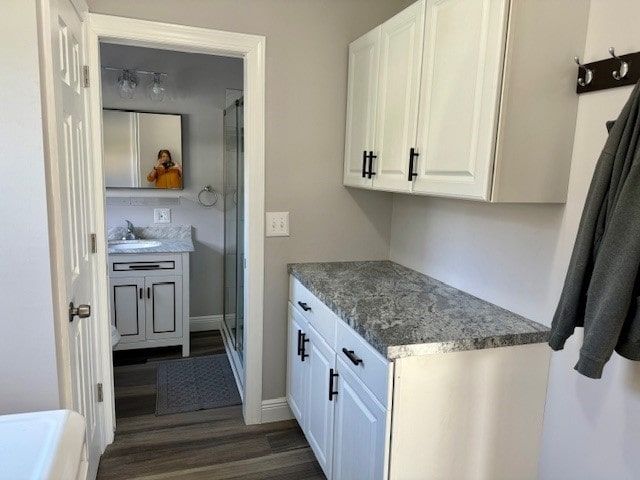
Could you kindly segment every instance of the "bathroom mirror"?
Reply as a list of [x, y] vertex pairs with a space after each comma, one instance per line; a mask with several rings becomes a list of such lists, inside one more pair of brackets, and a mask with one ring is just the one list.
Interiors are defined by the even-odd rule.
[[[103, 114], [104, 161], [105, 177], [105, 187], [110, 188], [150, 188], [183, 189], [184, 167], [182, 156], [182, 129], [181, 115], [104, 109]], [[156, 168], [160, 150], [170, 151], [170, 162], [165, 154], [163, 166]]]

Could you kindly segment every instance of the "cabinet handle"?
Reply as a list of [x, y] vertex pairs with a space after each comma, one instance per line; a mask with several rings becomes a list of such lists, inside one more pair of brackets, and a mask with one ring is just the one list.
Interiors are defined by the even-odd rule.
[[409, 162], [409, 166], [408, 181], [413, 181], [413, 177], [417, 176], [418, 174], [417, 173], [413, 173], [414, 167], [414, 158], [417, 158], [420, 154], [415, 152], [415, 148], [410, 148]]
[[129, 265], [128, 267], [129, 269], [138, 270], [142, 270], [159, 269], [161, 265], [157, 264], [145, 264], [143, 265]]
[[365, 178], [366, 176], [366, 169], [367, 153], [365, 149], [363, 152], [363, 156], [362, 173], [362, 178]]
[[312, 309], [304, 302], [299, 301], [297, 302], [304, 311], [311, 311]]
[[150, 287], [147, 287], [147, 298], [149, 298], [150, 300], [151, 296], [151, 291]]
[[144, 288], [140, 287], [139, 292], [139, 299], [142, 299], [143, 297], [143, 289]]
[[355, 355], [354, 351], [352, 350], [347, 350], [347, 348], [342, 347], [342, 352], [348, 357], [351, 362], [355, 365], [363, 364], [363, 360]]
[[373, 154], [373, 151], [370, 151], [369, 154], [368, 159], [369, 157], [369, 166], [367, 174], [369, 179], [371, 179], [373, 175], [374, 175], [377, 173], [372, 171], [372, 163], [374, 158], [377, 158], [377, 156]]
[[338, 395], [338, 390], [334, 391], [334, 376], [336, 379], [339, 375], [336, 373], [334, 373], [334, 369], [330, 369], [329, 376], [329, 401], [333, 401], [333, 396]]
[[297, 347], [297, 355], [300, 356], [302, 351], [302, 347], [301, 340], [302, 332], [299, 328], [298, 330]]
[[305, 333], [301, 333], [301, 350], [300, 354], [301, 358], [301, 361], [304, 361], [305, 358], [309, 357], [309, 354], [306, 354], [306, 348], [305, 344], [310, 340], [306, 338], [306, 334]]

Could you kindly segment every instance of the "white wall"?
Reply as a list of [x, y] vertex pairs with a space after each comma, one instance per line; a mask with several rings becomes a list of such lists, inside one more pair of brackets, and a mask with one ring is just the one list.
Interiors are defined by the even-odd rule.
[[[178, 204], [165, 206], [171, 209], [171, 225], [193, 225], [192, 232], [195, 250], [190, 256], [190, 316], [195, 317], [223, 314], [223, 282], [224, 218], [222, 194], [223, 188], [223, 118], [226, 89], [243, 89], [243, 64], [241, 59], [109, 44], [101, 44], [101, 64], [107, 66], [166, 72], [167, 97], [160, 103], [149, 99], [145, 88], [152, 77], [140, 74], [138, 87], [133, 99], [121, 99], [116, 88], [118, 72], [102, 71], [103, 106], [109, 108], [182, 114], [184, 189], [180, 192], [160, 192], [154, 189], [136, 190], [108, 189], [106, 194], [120, 196], [166, 196], [172, 198], [181, 197]], [[107, 205], [107, 223], [109, 227], [123, 225], [126, 218], [137, 226], [153, 225], [153, 206], [123, 206]], [[197, 204], [197, 195], [206, 183], [220, 194], [218, 203], [209, 209]]]
[[[580, 97], [567, 205], [487, 205], [461, 201], [394, 195], [392, 223], [391, 259], [549, 326], [561, 291], [586, 194], [596, 161], [606, 138], [605, 121], [616, 118], [632, 87], [585, 94]], [[629, 361], [615, 354], [605, 368], [602, 380], [590, 380], [573, 370], [581, 343], [581, 330], [567, 342], [564, 352], [553, 353], [546, 408], [540, 469], [540, 479], [637, 479], [640, 471], [640, 363]], [[637, 20], [640, 16], [640, 3], [630, 0], [592, 0], [585, 57], [586, 62], [607, 58], [607, 47], [614, 46], [619, 54], [640, 50], [640, 38], [637, 34]]]
[[263, 365], [263, 399], [282, 398], [285, 394], [286, 348], [286, 308], [288, 289], [287, 262], [377, 259], [388, 258], [391, 210], [390, 195], [342, 188], [348, 46], [350, 42], [410, 4], [413, 0], [237, 0], [139, 0], [133, 3], [114, 0], [88, 0], [90, 12], [100, 13], [266, 36], [266, 211], [289, 211], [291, 236], [265, 239], [265, 267]]
[[59, 408], [59, 399], [55, 344], [45, 181], [45, 172], [38, 58], [35, 1], [7, 0], [2, 3], [0, 19], [0, 62], [2, 69], [0, 81], [0, 143], [3, 159], [0, 210], [0, 306], [0, 414]]

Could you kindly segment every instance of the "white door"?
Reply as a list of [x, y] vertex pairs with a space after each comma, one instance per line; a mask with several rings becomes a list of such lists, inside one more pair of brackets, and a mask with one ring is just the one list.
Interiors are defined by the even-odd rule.
[[414, 146], [417, 126], [422, 46], [424, 25], [424, 0], [420, 0], [381, 25], [380, 60], [375, 144], [377, 159], [373, 162], [375, 174], [373, 181], [374, 188], [393, 191], [410, 191], [412, 183], [408, 178], [408, 173], [410, 148]]
[[305, 345], [305, 350], [310, 356], [304, 361], [309, 361], [307, 399], [307, 415], [303, 429], [314, 453], [327, 478], [331, 478], [333, 443], [334, 404], [337, 397], [329, 392], [335, 392], [338, 386], [338, 379], [335, 370], [335, 353], [310, 324], [307, 329], [309, 342]]
[[486, 200], [490, 197], [498, 102], [500, 94], [508, 0], [427, 0], [422, 78], [417, 148], [419, 154], [416, 171], [418, 175], [414, 185], [414, 192]]
[[378, 81], [379, 49], [381, 28], [377, 27], [350, 44], [349, 53], [347, 105], [345, 143], [344, 176], [343, 181], [344, 185], [362, 187], [371, 187], [371, 176], [367, 174], [369, 166], [369, 154], [375, 150], [374, 142]]
[[349, 369], [345, 363], [339, 358], [336, 364], [340, 374], [339, 394], [337, 398], [335, 416], [333, 480], [357, 480], [382, 479], [386, 478], [386, 439], [385, 435], [386, 429], [387, 412]]
[[[83, 26], [81, 17], [70, 0], [52, 0], [42, 4], [50, 7], [48, 22], [44, 27], [50, 37], [53, 69], [53, 94], [55, 101], [55, 119], [48, 119], [55, 122], [55, 136], [57, 140], [57, 151], [52, 152], [52, 169], [57, 169], [57, 186], [59, 194], [63, 249], [61, 261], [64, 271], [65, 285], [59, 287], [65, 289], [68, 301], [76, 306], [92, 303], [93, 289], [92, 283], [93, 275], [90, 248], [90, 226], [93, 220], [88, 189], [90, 184], [91, 166], [88, 156], [88, 131], [85, 107], [85, 91], [82, 80], [83, 42]], [[87, 425], [87, 440], [90, 476], [95, 476], [102, 447], [102, 411], [98, 408], [97, 387], [99, 360], [98, 326], [91, 315], [86, 318], [73, 317], [68, 324], [68, 334], [74, 408], [85, 417]]]

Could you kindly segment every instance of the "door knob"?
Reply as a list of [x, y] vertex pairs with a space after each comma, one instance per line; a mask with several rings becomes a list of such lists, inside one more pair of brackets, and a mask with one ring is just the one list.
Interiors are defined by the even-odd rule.
[[69, 322], [72, 322], [75, 316], [77, 316], [80, 318], [85, 318], [89, 317], [91, 313], [91, 309], [90, 305], [82, 304], [77, 307], [74, 306], [73, 302], [70, 302], [69, 307]]

